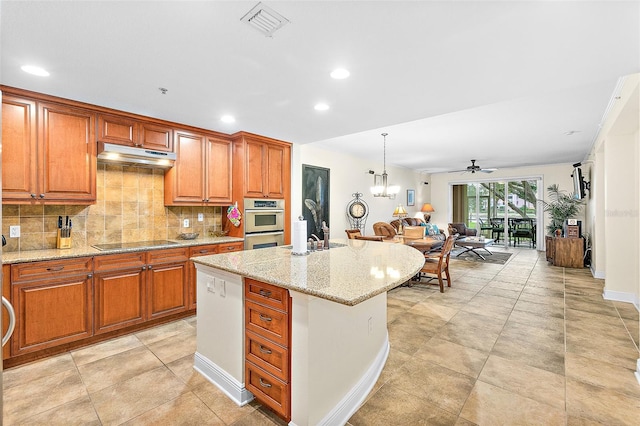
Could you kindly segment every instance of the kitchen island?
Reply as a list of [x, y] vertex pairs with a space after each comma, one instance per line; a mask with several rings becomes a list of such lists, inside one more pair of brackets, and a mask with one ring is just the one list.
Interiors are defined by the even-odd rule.
[[[241, 406], [253, 399], [252, 391], [260, 402], [270, 407], [293, 425], [344, 424], [362, 403], [376, 382], [387, 359], [389, 347], [386, 319], [387, 301], [386, 292], [409, 280], [423, 266], [423, 254], [409, 246], [360, 240], [332, 240], [330, 250], [313, 252], [305, 256], [292, 255], [290, 247], [278, 247], [194, 258], [196, 264], [198, 301], [197, 344], [194, 367]], [[261, 360], [259, 350], [270, 355]], [[273, 331], [279, 323], [284, 330]], [[263, 321], [265, 333], [259, 332]]]

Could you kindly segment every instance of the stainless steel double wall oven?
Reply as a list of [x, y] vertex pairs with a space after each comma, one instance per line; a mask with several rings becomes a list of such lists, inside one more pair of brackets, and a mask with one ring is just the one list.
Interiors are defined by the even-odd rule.
[[284, 199], [248, 199], [244, 200], [244, 250], [284, 245]]

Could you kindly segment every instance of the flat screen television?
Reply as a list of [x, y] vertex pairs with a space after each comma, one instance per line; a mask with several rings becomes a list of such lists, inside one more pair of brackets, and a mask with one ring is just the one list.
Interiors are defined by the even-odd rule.
[[572, 195], [577, 199], [583, 199], [586, 195], [587, 184], [584, 180], [580, 166], [580, 163], [574, 164], [574, 169], [572, 174], [574, 190]]

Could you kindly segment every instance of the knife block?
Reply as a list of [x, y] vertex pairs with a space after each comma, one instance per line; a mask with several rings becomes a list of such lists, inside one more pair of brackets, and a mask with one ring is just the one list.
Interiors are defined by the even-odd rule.
[[71, 243], [71, 237], [61, 237], [61, 229], [57, 229], [57, 248], [60, 249], [70, 249], [72, 244]]

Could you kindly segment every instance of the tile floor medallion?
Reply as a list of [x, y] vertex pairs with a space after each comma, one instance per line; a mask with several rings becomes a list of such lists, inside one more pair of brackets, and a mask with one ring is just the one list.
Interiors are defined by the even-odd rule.
[[[441, 293], [437, 286], [418, 284], [396, 288], [388, 293], [388, 326], [391, 350], [382, 374], [359, 410], [349, 420], [348, 425], [410, 425], [427, 424], [450, 425], [584, 425], [589, 424], [640, 425], [640, 385], [633, 375], [638, 357], [638, 312], [632, 305], [602, 300], [603, 281], [592, 278], [589, 271], [548, 266], [543, 252], [514, 248], [506, 265], [467, 262], [451, 262], [452, 286]], [[196, 317], [192, 317], [4, 371], [4, 425], [282, 425], [286, 424], [255, 401], [241, 408], [193, 369]]]

